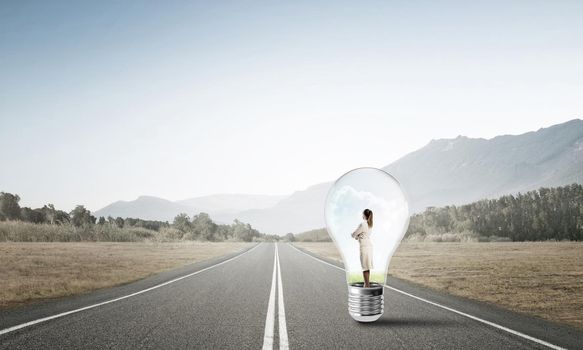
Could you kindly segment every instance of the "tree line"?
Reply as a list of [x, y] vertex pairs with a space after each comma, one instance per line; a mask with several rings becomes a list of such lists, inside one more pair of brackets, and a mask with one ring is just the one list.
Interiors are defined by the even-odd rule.
[[90, 229], [94, 227], [111, 227], [122, 229], [139, 228], [158, 232], [164, 229], [164, 234], [174, 239], [187, 240], [221, 241], [230, 240], [245, 241], [249, 242], [255, 240], [280, 240], [278, 235], [266, 235], [253, 228], [250, 224], [236, 220], [231, 224], [218, 224], [212, 221], [208, 213], [200, 213], [190, 218], [185, 212], [176, 216], [171, 224], [166, 221], [146, 220], [137, 218], [107, 217], [96, 218], [91, 212], [82, 205], [78, 205], [70, 212], [56, 209], [51, 203], [39, 208], [21, 207], [19, 203], [21, 198], [17, 195], [0, 191], [0, 221], [25, 222], [34, 224], [67, 225], [75, 228]]
[[506, 195], [496, 199], [486, 199], [459, 206], [452, 205], [443, 207], [429, 207], [422, 213], [413, 215], [410, 220], [407, 236], [420, 235], [438, 235], [446, 233], [466, 233], [478, 235], [482, 237], [502, 237], [512, 241], [568, 240], [579, 241], [583, 240], [583, 186], [578, 183], [565, 186], [552, 188], [543, 188], [514, 195]]
[[4, 192], [0, 192], [0, 221], [12, 220], [13, 221], [20, 221], [38, 224], [46, 224], [61, 225], [70, 224], [76, 227], [81, 227], [96, 224], [100, 225], [109, 224], [117, 226], [118, 228], [129, 227], [136, 227], [159, 231], [161, 227], [170, 227], [168, 222], [149, 220], [144, 220], [136, 218], [124, 218], [120, 217], [114, 218], [110, 216], [97, 218], [91, 214], [91, 212], [82, 205], [78, 205], [70, 212], [56, 209], [53, 204], [48, 204], [40, 208], [33, 209], [29, 207], [19, 207], [20, 198], [18, 195]]
[[174, 218], [172, 225], [177, 231], [180, 239], [214, 241], [218, 241], [233, 240], [250, 242], [254, 240], [278, 240], [281, 238], [276, 235], [266, 235], [253, 228], [250, 224], [242, 222], [236, 219], [232, 224], [218, 224], [212, 221], [209, 214], [202, 212], [190, 218], [186, 213], [181, 213]]

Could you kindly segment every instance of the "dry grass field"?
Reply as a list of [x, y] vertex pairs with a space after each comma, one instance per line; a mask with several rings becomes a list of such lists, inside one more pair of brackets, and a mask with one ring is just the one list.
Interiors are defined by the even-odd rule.
[[111, 243], [93, 242], [59, 243], [25, 243], [1, 242], [0, 247], [0, 309], [42, 299], [59, 297], [82, 293], [97, 289], [134, 281], [164, 270], [212, 258], [243, 249], [251, 243], [213, 243], [191, 242], [169, 243]]
[[[402, 243], [391, 261], [389, 274], [415, 283], [456, 295], [492, 303], [512, 310], [537, 316], [583, 329], [583, 242], [516, 242], [514, 243]], [[338, 260], [340, 257], [333, 243], [319, 243], [297, 242], [293, 244], [322, 256]]]

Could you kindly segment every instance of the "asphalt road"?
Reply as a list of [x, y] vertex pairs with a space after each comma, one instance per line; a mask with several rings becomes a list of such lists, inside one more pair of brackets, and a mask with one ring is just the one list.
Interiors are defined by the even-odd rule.
[[556, 348], [583, 349], [583, 332], [536, 318], [517, 314], [493, 306], [435, 292], [394, 279], [389, 279], [385, 291], [385, 313], [376, 323], [360, 324], [351, 319], [347, 311], [347, 289], [343, 270], [334, 263], [319, 259], [286, 243], [273, 244], [263, 243], [224, 257], [183, 267], [133, 283], [72, 298], [61, 299], [0, 312], [0, 349], [260, 349], [345, 349], [543, 349]]

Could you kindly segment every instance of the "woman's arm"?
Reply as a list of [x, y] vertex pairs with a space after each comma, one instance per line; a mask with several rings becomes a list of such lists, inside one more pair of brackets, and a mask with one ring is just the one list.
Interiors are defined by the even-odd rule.
[[362, 226], [362, 222], [361, 225], [360, 223], [354, 232], [350, 235], [355, 239], [358, 240], [358, 236], [365, 231], [363, 230]]

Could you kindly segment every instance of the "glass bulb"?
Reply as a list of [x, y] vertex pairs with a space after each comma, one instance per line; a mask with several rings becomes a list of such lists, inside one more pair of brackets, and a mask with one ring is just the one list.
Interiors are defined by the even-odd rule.
[[[326, 196], [325, 213], [327, 230], [336, 245], [343, 259], [348, 287], [348, 309], [351, 316], [359, 322], [373, 322], [382, 316], [384, 307], [383, 286], [386, 280], [386, 273], [390, 260], [406, 231], [409, 223], [409, 208], [406, 194], [397, 180], [385, 171], [374, 168], [366, 167], [352, 170], [341, 176], [333, 185]], [[368, 223], [364, 214], [365, 209], [372, 211], [372, 228]], [[370, 287], [364, 287], [364, 271], [369, 270]], [[352, 237], [359, 232], [358, 237]]]

